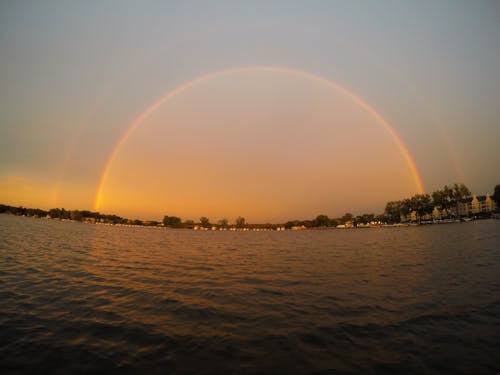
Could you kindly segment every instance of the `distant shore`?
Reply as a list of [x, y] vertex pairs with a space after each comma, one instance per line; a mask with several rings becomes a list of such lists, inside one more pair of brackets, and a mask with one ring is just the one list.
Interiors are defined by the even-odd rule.
[[69, 210], [62, 208], [45, 209], [18, 207], [0, 204], [0, 213], [10, 213], [14, 215], [71, 221], [92, 224], [115, 225], [129, 227], [174, 228], [189, 229], [203, 231], [263, 231], [310, 230], [393, 227], [453, 223], [499, 217], [500, 195], [500, 185], [496, 185], [491, 196], [487, 193], [483, 195], [472, 194], [468, 187], [461, 183], [456, 183], [429, 194], [416, 194], [409, 198], [387, 202], [384, 212], [380, 214], [366, 213], [358, 215], [354, 215], [348, 212], [341, 217], [331, 218], [325, 214], [319, 214], [314, 219], [300, 220], [290, 220], [283, 223], [262, 223], [256, 224], [248, 223], [244, 217], [238, 216], [231, 224], [227, 218], [221, 218], [215, 223], [205, 216], [201, 216], [198, 222], [191, 220], [183, 220], [177, 216], [165, 215], [162, 220], [145, 220], [124, 218], [115, 214], [104, 214], [87, 210]]
[[340, 230], [351, 230], [364, 229], [387, 228], [416, 227], [423, 226], [445, 224], [454, 224], [463, 223], [481, 220], [496, 219], [500, 219], [500, 213], [495, 213], [488, 217], [465, 218], [459, 219], [450, 219], [430, 221], [424, 221], [417, 223], [412, 222], [402, 223], [386, 223], [380, 224], [351, 226], [347, 227], [343, 226], [329, 227], [325, 226], [321, 227], [297, 227], [287, 228], [284, 226], [278, 226], [274, 228], [262, 228], [250, 226], [238, 228], [234, 227], [226, 228], [214, 227], [206, 228], [208, 227], [195, 226], [192, 228], [179, 227], [181, 228], [173, 228], [162, 225], [145, 225], [122, 223], [116, 223], [93, 221], [76, 220], [61, 218], [52, 218], [44, 216], [30, 215], [24, 215], [14, 214], [10, 212], [0, 212], [0, 214], [9, 215], [27, 218], [45, 220], [57, 221], [90, 225], [99, 225], [116, 227], [133, 228], [160, 229], [165, 229], [169, 230], [176, 229], [180, 229], [206, 232], [217, 231], [257, 232], [276, 231], [317, 231]]

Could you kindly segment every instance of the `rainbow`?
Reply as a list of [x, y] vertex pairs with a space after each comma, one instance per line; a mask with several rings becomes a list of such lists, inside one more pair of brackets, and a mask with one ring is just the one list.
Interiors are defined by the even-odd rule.
[[120, 150], [132, 134], [143, 124], [145, 120], [161, 106], [178, 95], [197, 85], [221, 76], [250, 71], [260, 71], [285, 73], [293, 76], [306, 78], [314, 81], [319, 82], [351, 99], [373, 117], [385, 130], [392, 137], [412, 174], [418, 193], [424, 193], [422, 181], [414, 161], [411, 156], [406, 146], [387, 121], [370, 105], [363, 99], [349, 90], [330, 80], [312, 73], [286, 67], [274, 66], [252, 66], [248, 67], [243, 67], [227, 69], [210, 73], [199, 77], [178, 86], [164, 94], [147, 107], [143, 112], [139, 114], [127, 128], [118, 140], [112, 150], [102, 171], [95, 197], [94, 210], [98, 211], [102, 203], [104, 187], [114, 161]]

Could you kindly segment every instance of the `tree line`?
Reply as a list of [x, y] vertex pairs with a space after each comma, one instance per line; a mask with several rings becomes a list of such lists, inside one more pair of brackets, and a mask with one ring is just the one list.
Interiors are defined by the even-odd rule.
[[[417, 194], [411, 197], [396, 201], [391, 201], [386, 204], [384, 213], [387, 222], [394, 223], [399, 223], [401, 219], [407, 217], [414, 211], [418, 222], [424, 217], [432, 214], [434, 207], [444, 212], [446, 217], [455, 217], [459, 215], [459, 204], [471, 196], [471, 192], [469, 188], [463, 184], [456, 183], [451, 186], [445, 185], [442, 189], [438, 189], [430, 194]], [[494, 192], [491, 198], [497, 203], [497, 210], [500, 205], [500, 185], [495, 185]]]
[[[264, 229], [275, 229], [283, 226], [288, 229], [295, 227], [315, 228], [328, 227], [335, 227], [341, 225], [360, 226], [375, 222], [380, 223], [400, 223], [401, 219], [407, 217], [414, 211], [418, 221], [432, 213], [435, 207], [445, 212], [446, 216], [455, 216], [458, 211], [458, 203], [471, 196], [469, 188], [463, 184], [454, 183], [454, 185], [446, 186], [429, 194], [417, 194], [409, 198], [393, 201], [387, 203], [383, 214], [376, 215], [371, 212], [356, 216], [348, 212], [339, 218], [330, 218], [325, 214], [320, 214], [313, 219], [303, 220], [292, 220], [282, 224], [265, 223], [261, 224], [248, 224], [243, 216], [238, 216], [235, 220], [234, 224], [230, 224], [228, 218], [222, 218], [214, 223], [206, 216], [200, 217], [198, 223], [191, 220], [182, 221], [181, 217], [165, 215], [161, 222], [153, 220], [144, 221], [137, 219], [128, 219], [112, 214], [103, 214], [86, 210], [67, 210], [63, 208], [53, 208], [49, 210], [44, 210], [37, 208], [16, 207], [3, 204], [0, 204], [0, 213], [9, 213], [17, 215], [40, 217], [49, 217], [55, 219], [91, 222], [148, 226], [163, 226], [173, 228], [193, 228], [197, 226], [206, 229], [214, 227], [218, 229], [243, 228]], [[500, 207], [500, 183], [495, 188], [491, 197], [496, 203], [498, 211]]]
[[[285, 228], [300, 227], [312, 228], [323, 227], [335, 227], [339, 225], [350, 225], [354, 227], [371, 223], [400, 223], [402, 218], [408, 217], [414, 211], [418, 222], [427, 215], [431, 215], [435, 207], [445, 212], [447, 216], [454, 216], [458, 210], [458, 204], [465, 199], [471, 197], [471, 191], [467, 186], [461, 183], [456, 183], [449, 186], [445, 185], [442, 189], [438, 189], [430, 194], [417, 194], [411, 197], [400, 200], [388, 202], [385, 207], [384, 213], [376, 215], [372, 213], [359, 215], [355, 216], [351, 213], [347, 213], [338, 218], [330, 218], [326, 215], [322, 214], [311, 220], [296, 220], [285, 222]], [[493, 195], [490, 197], [495, 201], [497, 206], [497, 211], [500, 207], [500, 184], [495, 186]]]
[[[197, 226], [199, 227], [209, 229], [207, 228], [228, 229], [233, 227], [236, 228], [243, 228], [247, 226], [245, 218], [240, 216], [235, 219], [235, 224], [230, 226], [228, 218], [219, 219], [216, 223], [212, 223], [208, 217], [204, 216], [199, 218], [199, 222], [195, 223], [193, 220], [189, 220], [183, 221], [180, 217], [174, 216], [164, 216], [162, 223], [165, 227], [180, 228], [189, 228], [191, 229]], [[264, 224], [253, 224], [253, 226], [261, 226]]]
[[36, 208], [27, 208], [20, 206], [18, 207], [0, 204], [0, 213], [8, 213], [20, 216], [47, 217], [54, 219], [80, 221], [99, 222], [111, 224], [147, 225], [156, 225], [160, 223], [157, 221], [144, 221], [137, 219], [133, 220], [121, 217], [114, 214], [102, 214], [98, 212], [93, 212], [86, 210], [67, 210], [63, 208], [54, 208], [47, 210]]
[[372, 213], [367, 213], [360, 215], [356, 216], [349, 212], [338, 218], [330, 218], [325, 214], [319, 214], [316, 218], [307, 220], [297, 220], [287, 221], [284, 226], [288, 229], [295, 227], [315, 228], [326, 227], [336, 227], [340, 225], [350, 225], [355, 226], [367, 224], [379, 221], [383, 223], [384, 219], [383, 215], [376, 215]]

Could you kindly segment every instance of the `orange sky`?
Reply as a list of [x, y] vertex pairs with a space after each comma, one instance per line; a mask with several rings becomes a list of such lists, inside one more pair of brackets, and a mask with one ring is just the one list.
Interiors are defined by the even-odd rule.
[[100, 212], [119, 212], [132, 217], [158, 217], [164, 214], [181, 216], [185, 219], [197, 219], [203, 215], [215, 220], [226, 217], [231, 221], [240, 214], [250, 221], [282, 221], [288, 219], [313, 217], [321, 212], [333, 216], [365, 207], [367, 211], [379, 209], [389, 200], [413, 194], [418, 191], [413, 175], [395, 140], [375, 118], [350, 97], [316, 80], [279, 71], [248, 70], [219, 76], [192, 86], [163, 104], [146, 119], [120, 148], [110, 168], [108, 177], [103, 187]]
[[[216, 0], [217, 5], [201, 2], [195, 6], [189, 2], [130, 2], [117, 7], [95, 2], [42, 3], [4, 2], [0, 16], [0, 203], [18, 206], [92, 210], [132, 217], [158, 219], [167, 213], [189, 219], [244, 216], [250, 221], [279, 221], [291, 218], [309, 218], [321, 213], [336, 217], [348, 210], [354, 213], [382, 212], [386, 201], [410, 196], [420, 190], [416, 168], [427, 193], [449, 184], [464, 183], [476, 194], [490, 193], [499, 182], [500, 136], [498, 99], [500, 95], [498, 6], [492, 2], [463, 2], [452, 7], [436, 2], [368, 2], [361, 7], [357, 2], [229, 2]], [[280, 67], [273, 71], [241, 71], [242, 67]], [[151, 108], [136, 131], [130, 131], [132, 123]], [[164, 102], [160, 99], [173, 90], [177, 93]]]

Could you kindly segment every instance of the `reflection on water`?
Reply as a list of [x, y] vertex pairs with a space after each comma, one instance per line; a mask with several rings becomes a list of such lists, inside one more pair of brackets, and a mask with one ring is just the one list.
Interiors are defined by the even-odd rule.
[[389, 373], [477, 373], [494, 374], [500, 369], [500, 220], [422, 227], [354, 230], [283, 232], [205, 232], [113, 227], [31, 219], [0, 214], [0, 372], [65, 373], [101, 372], [194, 373]]

